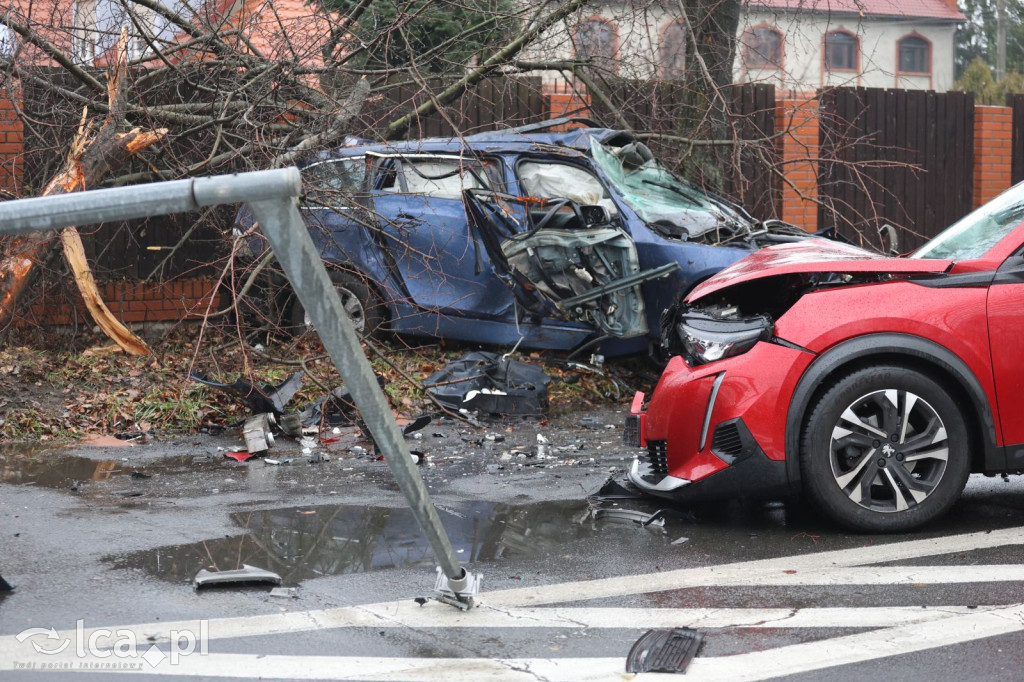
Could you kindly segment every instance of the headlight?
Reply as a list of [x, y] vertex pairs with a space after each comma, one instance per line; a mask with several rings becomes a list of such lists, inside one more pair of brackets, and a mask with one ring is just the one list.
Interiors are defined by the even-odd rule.
[[691, 365], [698, 365], [741, 354], [749, 350], [760, 340], [769, 340], [773, 331], [771, 322], [767, 317], [759, 316], [743, 319], [717, 319], [705, 313], [697, 312], [690, 312], [682, 315], [678, 324], [678, 330], [688, 359]]

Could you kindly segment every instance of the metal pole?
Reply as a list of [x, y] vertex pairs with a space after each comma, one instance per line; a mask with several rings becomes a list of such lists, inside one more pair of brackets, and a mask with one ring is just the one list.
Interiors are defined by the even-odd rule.
[[143, 184], [132, 186], [25, 199], [0, 203], [0, 234], [15, 234], [64, 228], [70, 226], [141, 218], [156, 215], [185, 212], [219, 204], [272, 200], [284, 201], [301, 194], [301, 175], [295, 167], [275, 170]]
[[456, 598], [475, 593], [477, 586], [476, 578], [470, 575], [460, 566], [421, 477], [361, 346], [355, 329], [345, 311], [294, 202], [262, 201], [249, 204], [306, 313], [321, 337], [324, 347], [333, 360], [363, 419], [381, 451], [447, 578], [447, 586]]

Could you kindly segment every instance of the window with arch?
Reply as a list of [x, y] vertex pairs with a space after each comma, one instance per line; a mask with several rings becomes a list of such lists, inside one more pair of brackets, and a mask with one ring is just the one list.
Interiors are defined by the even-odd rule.
[[859, 39], [854, 35], [846, 31], [836, 31], [826, 34], [824, 43], [825, 53], [824, 65], [827, 70], [834, 71], [854, 71], [858, 70], [859, 52]]
[[681, 19], [667, 25], [663, 30], [660, 51], [660, 64], [663, 78], [667, 80], [680, 80], [684, 77], [686, 64], [686, 52], [687, 36], [686, 25]]
[[591, 17], [580, 21], [576, 29], [576, 58], [581, 59], [588, 59], [599, 68], [615, 70], [617, 47], [617, 31], [613, 22], [599, 17]]
[[782, 33], [771, 26], [760, 26], [749, 29], [745, 32], [742, 39], [743, 47], [743, 58], [744, 66], [749, 69], [772, 69], [781, 67], [782, 55]]
[[931, 43], [921, 36], [910, 35], [904, 37], [898, 41], [897, 56], [897, 68], [899, 73], [910, 74], [930, 74], [931, 68]]

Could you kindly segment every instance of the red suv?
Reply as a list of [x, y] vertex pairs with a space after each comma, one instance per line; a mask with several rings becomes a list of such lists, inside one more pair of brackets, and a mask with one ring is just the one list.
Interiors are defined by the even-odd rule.
[[997, 474], [1024, 471], [1024, 341], [1024, 276], [1024, 182], [964, 218], [906, 258], [887, 258], [850, 246], [818, 240], [766, 248], [746, 257], [696, 287], [663, 321], [663, 343], [673, 356], [648, 402], [637, 393], [624, 435], [627, 443], [647, 449], [634, 463], [628, 479], [650, 494], [686, 501], [747, 497], [776, 497], [801, 491], [836, 522], [864, 531], [893, 532], [914, 528], [947, 512], [960, 496], [970, 472]]

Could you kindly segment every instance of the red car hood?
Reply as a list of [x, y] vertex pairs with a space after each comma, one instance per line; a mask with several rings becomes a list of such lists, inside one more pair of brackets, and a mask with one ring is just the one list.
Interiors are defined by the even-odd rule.
[[726, 268], [694, 288], [686, 298], [687, 302], [692, 302], [739, 283], [781, 275], [825, 272], [848, 273], [876, 273], [880, 274], [937, 273], [946, 271], [953, 263], [947, 260], [911, 259], [886, 257], [849, 245], [822, 239], [813, 239], [805, 241], [769, 247], [757, 251]]

